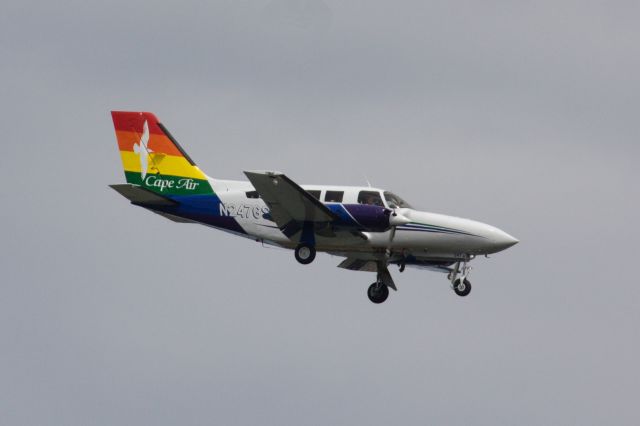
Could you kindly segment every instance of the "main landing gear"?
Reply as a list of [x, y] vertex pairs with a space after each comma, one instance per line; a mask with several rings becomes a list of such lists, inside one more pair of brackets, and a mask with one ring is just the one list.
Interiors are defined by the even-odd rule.
[[383, 303], [388, 298], [389, 294], [389, 289], [387, 285], [378, 281], [370, 285], [367, 292], [368, 297], [370, 301], [376, 304]]
[[448, 277], [450, 279], [454, 292], [459, 296], [463, 297], [468, 295], [471, 291], [471, 282], [467, 278], [470, 272], [471, 268], [470, 266], [467, 266], [468, 258], [463, 261], [462, 269], [460, 269], [460, 262], [456, 262], [454, 269], [450, 273]]
[[389, 297], [389, 288], [397, 290], [394, 282], [389, 272], [385, 261], [378, 261], [377, 268], [377, 279], [368, 289], [367, 293], [369, 300], [375, 304], [383, 303]]
[[316, 253], [316, 249], [312, 246], [308, 244], [302, 243], [296, 247], [294, 253], [296, 259], [299, 263], [304, 264], [310, 264], [315, 259]]

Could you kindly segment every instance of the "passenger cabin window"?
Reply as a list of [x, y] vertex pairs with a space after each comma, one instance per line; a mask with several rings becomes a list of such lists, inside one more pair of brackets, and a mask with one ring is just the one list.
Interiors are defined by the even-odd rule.
[[338, 203], [342, 202], [344, 193], [343, 191], [326, 191], [325, 198], [325, 202], [338, 202]]
[[307, 190], [307, 192], [315, 198], [319, 200], [320, 199], [320, 195], [321, 191], [319, 190]]
[[398, 196], [388, 191], [384, 191], [384, 196], [390, 208], [412, 208], [411, 205]]
[[247, 198], [255, 199], [260, 198], [259, 195], [260, 194], [256, 191], [249, 191], [245, 193]]
[[384, 204], [381, 197], [380, 193], [376, 191], [361, 191], [358, 196], [357, 202], [360, 204], [372, 205], [384, 207]]

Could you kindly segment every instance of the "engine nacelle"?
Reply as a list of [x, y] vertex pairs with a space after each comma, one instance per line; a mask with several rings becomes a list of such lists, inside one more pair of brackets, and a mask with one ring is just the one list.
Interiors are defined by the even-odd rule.
[[334, 212], [340, 218], [331, 224], [337, 227], [353, 229], [361, 231], [378, 232], [382, 232], [389, 229], [392, 221], [391, 219], [392, 211], [384, 207], [372, 205], [360, 204], [329, 204], [326, 206]]

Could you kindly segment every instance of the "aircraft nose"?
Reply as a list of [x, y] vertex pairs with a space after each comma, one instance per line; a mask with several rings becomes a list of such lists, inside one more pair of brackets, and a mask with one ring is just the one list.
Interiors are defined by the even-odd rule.
[[520, 241], [507, 233], [499, 229], [495, 228], [492, 234], [493, 234], [491, 239], [495, 248], [499, 251], [504, 250], [518, 243]]

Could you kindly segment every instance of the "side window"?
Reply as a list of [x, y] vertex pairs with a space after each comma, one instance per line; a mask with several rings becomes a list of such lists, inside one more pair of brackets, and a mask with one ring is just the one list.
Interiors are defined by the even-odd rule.
[[342, 202], [344, 193], [343, 191], [326, 191], [325, 198], [325, 202]]
[[321, 191], [319, 190], [308, 190], [307, 192], [315, 198], [319, 200], [320, 199], [320, 195]]
[[255, 199], [259, 198], [259, 195], [257, 191], [250, 191], [246, 192], [246, 197], [249, 198]]
[[385, 207], [379, 192], [373, 191], [361, 191], [358, 196], [358, 203], [361, 204], [373, 205]]

